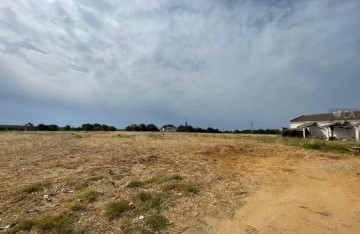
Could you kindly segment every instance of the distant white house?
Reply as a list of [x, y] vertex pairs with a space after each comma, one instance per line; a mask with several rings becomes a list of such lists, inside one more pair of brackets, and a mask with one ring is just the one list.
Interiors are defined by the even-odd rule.
[[159, 130], [162, 132], [176, 132], [176, 127], [164, 127]]
[[339, 112], [307, 115], [303, 115], [291, 120], [290, 121], [290, 128], [282, 129], [282, 135], [287, 136], [315, 137], [329, 140], [330, 139], [335, 139], [342, 140], [344, 139], [349, 140], [351, 139], [359, 141], [360, 137], [360, 111], [337, 111]]

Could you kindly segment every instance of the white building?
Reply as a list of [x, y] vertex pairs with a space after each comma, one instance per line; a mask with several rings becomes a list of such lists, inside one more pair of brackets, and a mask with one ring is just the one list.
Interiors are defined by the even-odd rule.
[[351, 140], [351, 139], [359, 141], [360, 137], [360, 111], [337, 111], [339, 112], [308, 115], [303, 115], [291, 120], [290, 121], [290, 128], [282, 130], [282, 135], [309, 137], [313, 137], [325, 139]]

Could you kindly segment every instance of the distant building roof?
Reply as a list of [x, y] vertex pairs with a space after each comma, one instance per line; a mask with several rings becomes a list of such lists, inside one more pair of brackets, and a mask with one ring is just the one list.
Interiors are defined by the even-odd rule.
[[291, 120], [289, 121], [292, 122], [299, 122], [318, 121], [343, 121], [348, 120], [346, 121], [353, 120], [360, 120], [360, 111], [356, 111], [350, 112], [352, 111], [346, 112], [342, 112], [338, 111], [340, 112], [328, 113], [317, 114], [307, 115], [303, 115], [298, 117]]

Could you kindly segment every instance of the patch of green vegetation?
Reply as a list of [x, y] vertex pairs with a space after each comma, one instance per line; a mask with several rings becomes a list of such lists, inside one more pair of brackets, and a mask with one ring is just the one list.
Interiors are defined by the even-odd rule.
[[83, 190], [87, 188], [87, 186], [88, 188], [90, 184], [89, 181], [82, 181], [74, 184], [74, 188], [77, 190]]
[[163, 187], [163, 191], [166, 192], [173, 190], [175, 190], [179, 192], [183, 192], [187, 193], [196, 194], [199, 192], [199, 189], [194, 185], [190, 183], [171, 183], [164, 186]]
[[334, 153], [339, 154], [344, 154], [351, 153], [351, 148], [357, 145], [356, 142], [350, 141], [327, 141], [319, 139], [315, 139], [291, 137], [271, 136], [257, 136], [253, 138], [260, 142], [265, 143], [273, 143], [271, 144], [277, 143], [292, 146], [308, 149], [314, 150], [318, 150], [324, 152]]
[[183, 177], [182, 176], [178, 174], [175, 174], [169, 177], [170, 180], [174, 180], [178, 181], [183, 180]]
[[304, 143], [303, 146], [303, 148], [307, 149], [320, 150], [322, 147], [323, 146], [319, 143]]
[[27, 231], [27, 232], [31, 231], [32, 228], [36, 226], [36, 221], [31, 219], [29, 220], [25, 220], [21, 222], [10, 231], [9, 233], [15, 233], [21, 231]]
[[146, 218], [145, 225], [151, 229], [152, 230], [156, 232], [160, 231], [165, 228], [169, 225], [169, 220], [164, 216], [160, 214], [153, 214]]
[[164, 194], [160, 193], [161, 194], [157, 194], [146, 201], [145, 206], [146, 209], [152, 209], [157, 208], [155, 209], [160, 209], [160, 207], [162, 203], [163, 202], [165, 197]]
[[93, 202], [98, 198], [99, 194], [99, 193], [93, 190], [87, 190], [81, 194], [80, 199], [86, 202], [91, 203]]
[[43, 216], [36, 219], [25, 220], [21, 222], [8, 233], [15, 233], [25, 231], [29, 232], [35, 229], [36, 230], [41, 233], [46, 233], [61, 234], [65, 233], [70, 234], [82, 234], [86, 233], [85, 230], [75, 230], [73, 226], [74, 220], [74, 216], [67, 214], [62, 214], [55, 216]]
[[130, 188], [135, 188], [142, 187], [145, 183], [141, 181], [136, 180], [131, 182], [126, 186]]
[[149, 193], [145, 191], [140, 191], [137, 195], [136, 197], [142, 202], [146, 202], [148, 200], [152, 198], [152, 197], [151, 193]]
[[107, 178], [105, 176], [99, 175], [94, 175], [96, 176], [92, 176], [87, 179], [87, 181], [97, 181]]
[[78, 211], [82, 211], [86, 209], [86, 207], [81, 203], [82, 202], [77, 201], [73, 202], [69, 204], [69, 208], [73, 211], [77, 212]]
[[22, 198], [26, 198], [28, 195], [33, 193], [42, 191], [44, 188], [50, 186], [50, 183], [33, 183], [35, 184], [31, 184], [22, 189], [19, 193], [21, 197]]
[[122, 214], [128, 210], [129, 210], [129, 202], [125, 200], [122, 200], [118, 202], [111, 202], [107, 205], [105, 215], [111, 220], [117, 218], [119, 218]]

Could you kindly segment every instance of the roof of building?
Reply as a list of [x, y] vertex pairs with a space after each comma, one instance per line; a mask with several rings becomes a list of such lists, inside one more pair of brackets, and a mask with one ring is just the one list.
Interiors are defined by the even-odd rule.
[[360, 111], [347, 111], [349, 112], [343, 111], [344, 112], [339, 111], [338, 112], [328, 113], [317, 114], [307, 115], [303, 115], [298, 117], [291, 120], [289, 121], [292, 122], [299, 122], [318, 121], [343, 121], [348, 120], [346, 121], [355, 120], [360, 120]]

